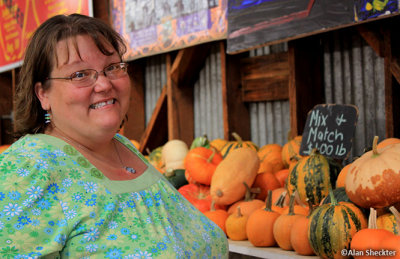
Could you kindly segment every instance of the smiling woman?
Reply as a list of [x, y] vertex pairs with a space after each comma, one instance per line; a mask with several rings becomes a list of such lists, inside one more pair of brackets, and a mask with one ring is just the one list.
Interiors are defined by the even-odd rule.
[[126, 48], [122, 38], [111, 28], [95, 18], [74, 14], [69, 16], [60, 15], [51, 18], [42, 24], [33, 35], [26, 52], [19, 82], [16, 89], [16, 102], [15, 124], [18, 140], [0, 155], [0, 228], [9, 234], [0, 236], [0, 257], [11, 258], [39, 257], [64, 258], [134, 258], [138, 257], [155, 258], [211, 257], [228, 258], [228, 243], [223, 231], [188, 202], [145, 158], [134, 146], [130, 140], [117, 133], [123, 123], [129, 108], [130, 80], [126, 64], [122, 58]]

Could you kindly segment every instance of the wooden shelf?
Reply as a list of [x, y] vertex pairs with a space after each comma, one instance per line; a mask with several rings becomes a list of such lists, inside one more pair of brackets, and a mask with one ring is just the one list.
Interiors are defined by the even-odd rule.
[[296, 254], [294, 251], [286, 251], [278, 247], [255, 247], [248, 241], [237, 241], [229, 240], [229, 251], [232, 252], [241, 254], [251, 256], [262, 258], [279, 259], [315, 259], [319, 256], [304, 256]]

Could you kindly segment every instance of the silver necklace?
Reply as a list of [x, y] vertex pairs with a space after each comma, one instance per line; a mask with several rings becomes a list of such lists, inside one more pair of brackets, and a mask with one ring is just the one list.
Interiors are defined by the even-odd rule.
[[[85, 150], [94, 156], [97, 160], [102, 161], [103, 161], [102, 159], [98, 158], [96, 154], [88, 148], [80, 144], [79, 143], [68, 138], [62, 134], [56, 132], [56, 135], [58, 135], [67, 142], [71, 144], [74, 144], [81, 148]], [[135, 174], [136, 172], [136, 170], [134, 168], [130, 167], [124, 165], [120, 156], [118, 149], [114, 140], [111, 141], [113, 141], [113, 145], [118, 157], [120, 163], [122, 168], [127, 172], [131, 174]], [[54, 130], [53, 131], [54, 133]]]

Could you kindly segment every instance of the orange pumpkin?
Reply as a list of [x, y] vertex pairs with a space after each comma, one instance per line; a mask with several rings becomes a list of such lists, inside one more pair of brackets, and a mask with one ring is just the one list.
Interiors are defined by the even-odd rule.
[[192, 179], [197, 182], [206, 185], [210, 185], [212, 177], [217, 166], [223, 159], [223, 158], [220, 154], [215, 148], [196, 147], [189, 150], [184, 160], [184, 166], [187, 172]]
[[241, 213], [240, 207], [237, 207], [237, 212], [230, 215], [228, 217], [225, 223], [226, 232], [228, 237], [232, 240], [238, 241], [247, 240], [246, 226], [248, 218], [248, 216]]
[[384, 238], [390, 235], [394, 235], [390, 231], [383, 229], [376, 229], [376, 210], [371, 207], [369, 217], [368, 228], [362, 229], [355, 233], [351, 241], [350, 247], [356, 251], [362, 251], [362, 254], [360, 253], [355, 256], [356, 259], [381, 258], [378, 256], [372, 256], [367, 253], [367, 250], [371, 249], [375, 251], [381, 250], [381, 243]]
[[257, 174], [257, 175], [254, 182], [252, 186], [254, 188], [259, 188], [260, 192], [256, 194], [255, 198], [263, 201], [266, 199], [268, 191], [276, 189], [280, 187], [280, 184], [273, 173], [272, 173], [265, 172]]
[[0, 155], [2, 153], [12, 145], [8, 144], [4, 144], [6, 145], [1, 145], [0, 148]]
[[276, 178], [280, 184], [280, 187], [284, 187], [286, 183], [289, 173], [289, 169], [284, 169], [280, 170], [274, 174]]
[[228, 141], [224, 139], [220, 139], [218, 138], [216, 139], [215, 139], [210, 142], [210, 146], [211, 146], [215, 148], [216, 148], [220, 153], [222, 149], [228, 142]]
[[244, 141], [237, 133], [233, 132], [232, 135], [233, 136], [235, 140], [234, 141], [230, 141], [224, 146], [220, 152], [225, 159], [228, 154], [228, 153], [238, 148], [248, 148], [252, 149], [257, 152], [259, 148], [258, 147], [256, 144], [251, 141]]
[[228, 210], [228, 214], [231, 214], [237, 211], [237, 207], [241, 207], [241, 213], [248, 216], [254, 212], [256, 210], [263, 207], [264, 205], [264, 201], [259, 199], [255, 199], [252, 197], [253, 195], [250, 188], [244, 183], [246, 190], [245, 198], [242, 200], [236, 202], [231, 205]]
[[281, 214], [271, 209], [272, 203], [272, 196], [270, 190], [269, 193], [266, 204], [265, 208], [258, 209], [253, 212], [249, 217], [247, 221], [246, 227], [246, 231], [249, 242], [253, 245], [257, 247], [266, 247], [275, 246], [276, 242], [273, 233], [273, 226], [276, 220]]
[[385, 147], [389, 145], [400, 143], [400, 139], [398, 138], [387, 138], [383, 140], [377, 144], [377, 148], [380, 149]]
[[308, 231], [310, 223], [310, 217], [312, 213], [313, 209], [313, 207], [311, 203], [309, 203], [308, 215], [303, 215], [297, 218], [294, 223], [290, 234], [290, 242], [294, 250], [297, 254], [304, 255], [313, 255], [315, 254], [312, 248], [311, 247], [308, 236]]
[[[199, 210], [204, 213], [205, 212], [210, 210], [211, 208], [212, 199], [210, 193], [210, 187], [205, 185], [197, 184], [188, 184], [179, 188], [178, 191], [180, 193], [193, 205]], [[217, 209], [224, 209], [227, 207], [225, 206], [219, 205], [215, 205], [216, 210]]]
[[400, 144], [394, 144], [378, 150], [377, 147], [378, 137], [376, 136], [373, 143], [373, 150], [365, 153], [359, 158], [353, 162], [347, 174], [345, 185], [346, 192], [350, 200], [361, 207], [367, 208], [371, 207], [376, 208], [381, 208], [390, 206], [396, 203], [400, 202], [400, 148]]
[[207, 217], [222, 229], [225, 233], [226, 234], [225, 222], [229, 215], [227, 211], [222, 209], [215, 209], [215, 203], [213, 202], [212, 201], [211, 208], [209, 211], [204, 212], [204, 215]]
[[383, 256], [379, 258], [384, 259], [400, 259], [400, 236], [392, 234], [393, 235], [389, 235], [382, 239], [380, 247], [386, 251], [388, 251], [392, 254], [388, 254], [388, 256]]
[[262, 146], [258, 151], [258, 155], [260, 159], [260, 166], [259, 173], [264, 172], [270, 172], [274, 173], [284, 168], [284, 165], [282, 159], [282, 147], [278, 144], [269, 144]]
[[349, 165], [344, 166], [340, 172], [337, 179], [336, 180], [336, 188], [345, 187], [345, 182], [349, 167], [351, 166], [351, 164], [347, 164]]

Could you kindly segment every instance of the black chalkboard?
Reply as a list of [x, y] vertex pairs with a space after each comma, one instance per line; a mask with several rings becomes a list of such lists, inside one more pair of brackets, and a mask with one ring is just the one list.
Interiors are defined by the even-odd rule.
[[306, 124], [302, 136], [302, 141], [300, 149], [300, 155], [309, 155], [311, 150], [316, 147], [320, 153], [328, 157], [339, 159], [345, 159], [349, 153], [352, 147], [352, 141], [358, 116], [358, 110], [356, 106], [352, 105], [324, 104], [320, 104], [315, 106], [308, 114]]

